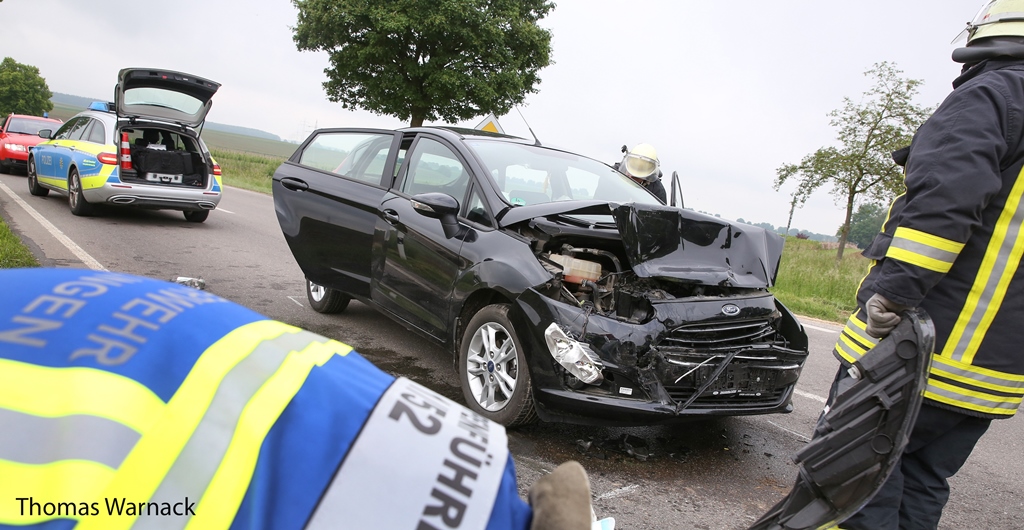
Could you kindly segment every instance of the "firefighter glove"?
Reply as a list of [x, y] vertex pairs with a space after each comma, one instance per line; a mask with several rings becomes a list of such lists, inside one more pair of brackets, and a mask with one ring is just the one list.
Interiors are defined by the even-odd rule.
[[529, 502], [533, 511], [531, 530], [590, 530], [592, 523], [591, 492], [586, 472], [578, 462], [568, 460], [549, 474], [537, 480], [529, 491]]
[[910, 308], [910, 307], [893, 302], [881, 295], [876, 293], [866, 302], [867, 324], [866, 331], [870, 336], [881, 339], [887, 336], [901, 320], [899, 313]]

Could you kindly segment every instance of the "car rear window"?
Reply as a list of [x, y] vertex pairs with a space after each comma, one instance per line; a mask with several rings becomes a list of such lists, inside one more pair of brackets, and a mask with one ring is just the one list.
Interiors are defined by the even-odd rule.
[[124, 91], [124, 105], [147, 105], [167, 108], [191, 115], [197, 113], [204, 105], [203, 101], [181, 92], [149, 87], [140, 87]]

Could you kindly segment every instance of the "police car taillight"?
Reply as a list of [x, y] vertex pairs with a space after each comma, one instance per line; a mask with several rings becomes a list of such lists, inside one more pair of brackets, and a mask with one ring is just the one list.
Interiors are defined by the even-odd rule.
[[123, 131], [121, 134], [120, 155], [120, 168], [122, 171], [127, 170], [133, 170], [132, 164], [128, 133]]
[[118, 158], [116, 154], [112, 153], [108, 153], [104, 152], [97, 155], [97, 158], [100, 163], [110, 165], [118, 165]]
[[217, 176], [221, 176], [222, 172], [221, 168], [218, 164], [214, 164], [213, 167], [213, 174]]

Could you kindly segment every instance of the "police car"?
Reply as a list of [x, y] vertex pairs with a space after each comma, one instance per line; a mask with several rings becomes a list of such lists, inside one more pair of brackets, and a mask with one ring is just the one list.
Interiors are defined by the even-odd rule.
[[66, 195], [72, 213], [81, 216], [93, 215], [97, 204], [120, 205], [152, 209], [181, 210], [188, 222], [203, 222], [218, 204], [222, 194], [221, 170], [197, 132], [212, 106], [212, 97], [220, 87], [218, 83], [184, 73], [153, 69], [131, 68], [119, 71], [114, 103], [96, 102], [87, 110], [76, 115], [55, 131], [47, 129], [38, 132], [45, 140], [30, 150], [27, 169], [30, 194], [44, 197], [51, 191]]

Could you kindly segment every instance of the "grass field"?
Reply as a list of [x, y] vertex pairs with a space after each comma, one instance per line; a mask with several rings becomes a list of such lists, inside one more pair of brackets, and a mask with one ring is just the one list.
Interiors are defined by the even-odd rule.
[[859, 252], [847, 250], [841, 263], [836, 264], [836, 249], [824, 249], [820, 242], [787, 237], [776, 285], [772, 290], [780, 301], [795, 313], [836, 322], [844, 322], [856, 307], [855, 298], [857, 288], [861, 280], [866, 274], [871, 261], [861, 256]]
[[40, 265], [29, 250], [13, 232], [9, 228], [6, 223], [0, 220], [0, 268], [38, 267]]
[[231, 151], [211, 148], [211, 153], [221, 167], [223, 184], [265, 193], [271, 193], [272, 176], [277, 168], [287, 158], [275, 156], [252, 154], [245, 152]]

